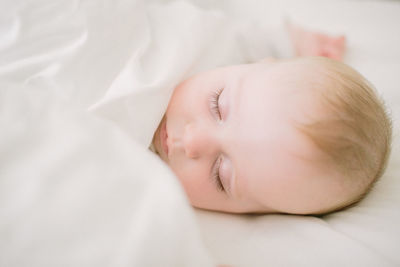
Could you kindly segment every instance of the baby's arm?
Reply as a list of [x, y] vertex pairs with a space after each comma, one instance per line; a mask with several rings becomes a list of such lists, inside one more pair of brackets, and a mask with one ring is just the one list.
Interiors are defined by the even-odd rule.
[[289, 35], [294, 47], [295, 52], [297, 56], [322, 56], [338, 60], [342, 60], [346, 49], [346, 41], [345, 36], [330, 36], [322, 33], [309, 31], [299, 26], [288, 23], [287, 28]]
[[295, 56], [322, 56], [332, 58], [338, 60], [342, 60], [346, 49], [346, 40], [344, 36], [332, 36], [318, 32], [311, 31], [297, 25], [292, 24], [289, 20], [284, 19], [271, 25], [264, 25], [260, 23], [252, 21], [243, 21], [239, 20], [235, 23], [230, 24], [235, 29], [236, 37], [235, 41], [240, 47], [248, 62], [253, 62], [265, 57], [288, 58]]

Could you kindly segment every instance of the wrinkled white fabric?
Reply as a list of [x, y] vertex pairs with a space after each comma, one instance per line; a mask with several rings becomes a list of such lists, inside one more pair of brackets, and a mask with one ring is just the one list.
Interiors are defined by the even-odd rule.
[[196, 72], [225, 65], [252, 62], [271, 56], [288, 56], [293, 52], [283, 22], [273, 27], [263, 27], [251, 21], [232, 19], [219, 12], [211, 10], [207, 11], [187, 2], [181, 1], [172, 1], [167, 4], [154, 3], [147, 5], [140, 14], [141, 22], [131, 29], [133, 33], [133, 44], [129, 58], [103, 97], [89, 109], [97, 115], [112, 121], [125, 130], [134, 138], [143, 144], [149, 146], [153, 135], [166, 109], [171, 94], [177, 84]]
[[21, 85], [1, 83], [0, 98], [1, 115], [0, 192], [0, 266], [192, 266], [214, 266], [213, 260], [203, 246], [192, 211], [177, 181], [166, 166], [148, 150], [120, 131], [80, 110], [73, 107], [57, 95], [54, 85], [45, 83], [44, 78], [37, 78], [28, 85]]

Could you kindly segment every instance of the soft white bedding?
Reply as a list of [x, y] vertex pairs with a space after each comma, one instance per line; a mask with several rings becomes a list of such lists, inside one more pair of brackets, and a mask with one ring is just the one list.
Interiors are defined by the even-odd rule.
[[202, 243], [193, 210], [188, 203], [178, 182], [167, 167], [137, 139], [128, 135], [112, 124], [90, 114], [87, 109], [102, 96], [122, 69], [137, 45], [142, 45], [140, 30], [148, 31], [146, 11], [139, 1], [70, 1], [1, 1], [1, 9], [0, 104], [0, 266], [214, 266], [214, 261]]
[[[182, 2], [164, 1], [147, 1], [145, 7], [141, 1], [77, 1], [52, 0], [18, 1], [7, 0], [0, 3], [0, 266], [211, 266], [220, 263], [242, 266], [400, 266], [399, 246], [400, 240], [400, 181], [400, 148], [396, 137], [400, 112], [400, 51], [400, 36], [396, 27], [400, 22], [400, 3], [392, 1], [274, 1], [192, 1], [193, 5]], [[146, 148], [167, 104], [174, 85], [191, 73], [216, 66], [254, 60], [274, 51], [283, 56], [291, 55], [283, 36], [276, 35], [277, 41], [270, 48], [259, 44], [267, 41], [259, 35], [265, 30], [277, 29], [282, 15], [289, 16], [293, 21], [312, 28], [334, 33], [346, 33], [350, 47], [345, 59], [374, 83], [393, 113], [395, 130], [394, 148], [387, 172], [369, 196], [356, 207], [321, 218], [283, 215], [241, 216], [194, 210], [189, 205], [181, 187], [169, 169]], [[255, 20], [260, 28], [252, 29], [248, 20]]]

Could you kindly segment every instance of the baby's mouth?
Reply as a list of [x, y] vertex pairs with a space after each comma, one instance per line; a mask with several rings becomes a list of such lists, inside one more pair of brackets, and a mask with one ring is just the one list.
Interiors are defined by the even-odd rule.
[[168, 137], [167, 129], [166, 124], [166, 117], [164, 117], [163, 121], [160, 128], [160, 133], [159, 135], [161, 148], [163, 152], [166, 157], [167, 159], [168, 157], [168, 150], [169, 150], [167, 141]]

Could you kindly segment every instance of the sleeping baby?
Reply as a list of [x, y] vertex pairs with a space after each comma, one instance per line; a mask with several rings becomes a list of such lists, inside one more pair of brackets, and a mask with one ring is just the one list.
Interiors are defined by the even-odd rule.
[[223, 67], [195, 75], [184, 81], [175, 88], [164, 116], [153, 138], [153, 144], [156, 152], [171, 168], [181, 182], [193, 206], [205, 209], [237, 213], [266, 213], [323, 214], [342, 209], [360, 201], [369, 191], [384, 171], [390, 150], [391, 138], [391, 123], [383, 105], [369, 82], [353, 69], [340, 61], [345, 49], [345, 39], [307, 31], [298, 27], [288, 26], [290, 36], [298, 57], [291, 59], [267, 59], [256, 63]]

